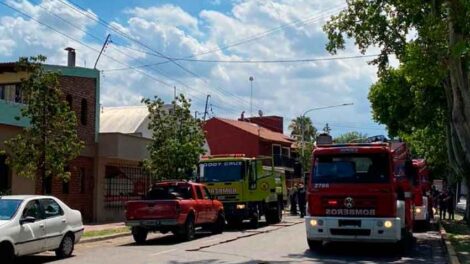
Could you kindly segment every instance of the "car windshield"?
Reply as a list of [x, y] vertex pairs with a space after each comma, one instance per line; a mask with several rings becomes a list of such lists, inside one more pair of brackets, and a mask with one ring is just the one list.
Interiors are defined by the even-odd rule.
[[385, 183], [389, 181], [389, 174], [388, 155], [384, 153], [382, 154], [354, 154], [332, 155], [328, 155], [316, 156], [312, 173], [312, 183]]
[[9, 220], [14, 216], [17, 211], [19, 207], [22, 202], [22, 200], [7, 199], [0, 199], [0, 220]]
[[191, 186], [190, 186], [186, 184], [182, 185], [158, 185], [151, 188], [147, 195], [147, 199], [154, 200], [161, 200], [184, 199], [189, 199], [192, 197], [191, 192]]
[[200, 164], [200, 173], [199, 173], [201, 181], [206, 182], [222, 182], [237, 181], [243, 179], [244, 170], [243, 161], [224, 161], [222, 162], [205, 162]]

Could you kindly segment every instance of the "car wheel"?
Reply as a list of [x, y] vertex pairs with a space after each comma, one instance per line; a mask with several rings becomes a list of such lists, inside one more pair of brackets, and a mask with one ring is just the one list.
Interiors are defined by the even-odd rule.
[[6, 264], [10, 264], [14, 262], [14, 258], [15, 256], [13, 247], [9, 244], [9, 243], [5, 242], [1, 244], [0, 245], [0, 257], [2, 260], [2, 264], [4, 260]]
[[60, 245], [59, 248], [55, 250], [56, 256], [60, 258], [66, 258], [71, 256], [73, 252], [74, 248], [74, 243], [75, 243], [73, 235], [69, 234], [66, 234], [62, 240]]
[[221, 213], [223, 212], [219, 213], [215, 223], [212, 226], [212, 233], [215, 234], [221, 234], [223, 232], [225, 224], [225, 217], [223, 213]]
[[141, 244], [145, 243], [148, 234], [148, 230], [147, 230], [143, 228], [137, 227], [133, 227], [132, 229], [132, 233], [134, 240], [137, 244]]
[[189, 241], [194, 239], [195, 235], [195, 229], [194, 218], [191, 216], [189, 216], [186, 221], [182, 231], [179, 236], [181, 240], [185, 241]]

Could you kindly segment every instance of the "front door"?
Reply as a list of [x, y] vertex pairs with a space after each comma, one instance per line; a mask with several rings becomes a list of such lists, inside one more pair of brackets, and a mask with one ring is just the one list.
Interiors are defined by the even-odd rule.
[[40, 199], [39, 201], [42, 209], [44, 213], [46, 226], [47, 236], [46, 246], [47, 250], [57, 249], [60, 245], [62, 238], [66, 231], [67, 224], [63, 209], [60, 206], [57, 202], [50, 198], [48, 199]]
[[46, 241], [45, 242], [46, 231], [45, 218], [44, 220], [40, 205], [38, 200], [31, 200], [25, 207], [22, 213], [22, 218], [33, 217], [37, 220], [31, 223], [25, 223], [20, 226], [18, 237], [16, 245], [19, 255], [24, 255], [36, 253], [40, 252], [44, 250]]
[[206, 221], [211, 222], [211, 223], [214, 222], [217, 216], [217, 212], [214, 206], [213, 205], [213, 201], [211, 198], [210, 192], [208, 190], [206, 186], [200, 188], [203, 188], [205, 205], [206, 207]]

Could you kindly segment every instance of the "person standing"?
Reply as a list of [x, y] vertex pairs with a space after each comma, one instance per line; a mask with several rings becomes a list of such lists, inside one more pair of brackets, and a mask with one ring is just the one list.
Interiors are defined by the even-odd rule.
[[455, 201], [455, 195], [452, 189], [453, 188], [449, 188], [448, 192], [447, 193], [447, 205], [446, 203], [447, 209], [449, 220], [454, 220]]
[[297, 184], [291, 189], [290, 198], [290, 209], [291, 215], [297, 215]]
[[298, 202], [299, 206], [300, 216], [302, 218], [305, 216], [306, 212], [306, 192], [305, 188], [303, 184], [300, 184], [297, 193]]
[[439, 215], [441, 220], [445, 219], [446, 218], [447, 204], [447, 192], [444, 188], [439, 195]]

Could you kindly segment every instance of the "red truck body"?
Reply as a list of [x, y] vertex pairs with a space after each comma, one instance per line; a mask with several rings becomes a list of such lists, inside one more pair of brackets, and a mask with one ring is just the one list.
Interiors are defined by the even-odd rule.
[[431, 187], [431, 183], [429, 177], [429, 171], [426, 163], [424, 159], [413, 159], [413, 166], [415, 170], [415, 185], [413, 193], [414, 199], [415, 210], [414, 211], [414, 218], [415, 222], [424, 224], [428, 224], [433, 214], [432, 210], [432, 206]]
[[312, 161], [313, 165], [308, 185], [308, 212], [309, 216], [305, 219], [308, 243], [311, 249], [316, 249], [325, 241], [361, 241], [384, 242], [401, 242], [412, 231], [413, 213], [412, 185], [406, 172], [410, 169], [411, 162], [406, 144], [401, 142], [392, 143], [340, 144], [329, 144], [319, 145], [313, 150]]
[[126, 225], [131, 226], [134, 239], [139, 243], [144, 242], [149, 231], [159, 231], [163, 233], [171, 231], [183, 239], [188, 240], [194, 237], [195, 228], [199, 226], [207, 227], [211, 227], [214, 233], [220, 233], [223, 229], [225, 222], [225, 218], [222, 203], [217, 200], [213, 200], [207, 189], [203, 184], [181, 181], [169, 181], [155, 184], [148, 193], [145, 200], [140, 200], [130, 201], [126, 203]]

